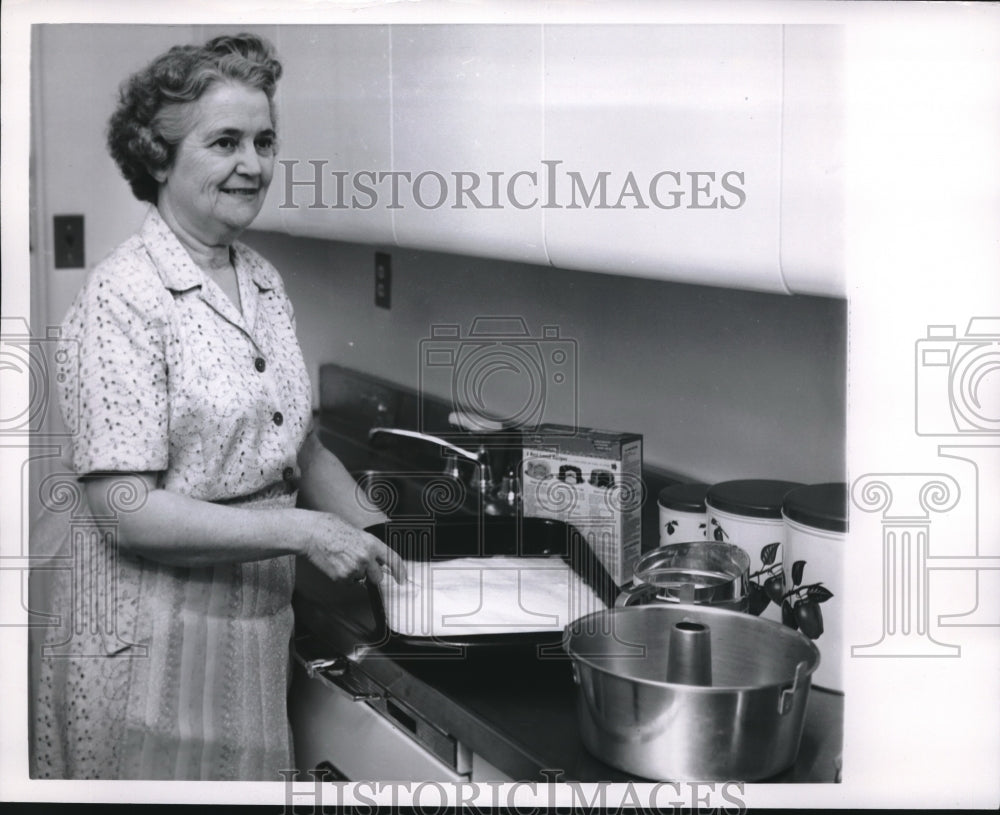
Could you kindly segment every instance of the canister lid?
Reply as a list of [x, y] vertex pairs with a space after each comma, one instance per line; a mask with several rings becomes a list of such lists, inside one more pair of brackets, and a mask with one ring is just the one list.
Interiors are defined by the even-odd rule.
[[717, 509], [739, 515], [763, 518], [781, 518], [783, 498], [789, 491], [803, 485], [797, 482], [761, 479], [744, 479], [723, 482], [710, 486], [706, 495], [706, 503]]
[[658, 493], [658, 502], [661, 506], [687, 512], [703, 512], [705, 508], [705, 498], [708, 488], [708, 484], [698, 483], [677, 483], [664, 488]]
[[836, 532], [847, 532], [848, 499], [846, 482], [832, 482], [800, 487], [790, 491], [784, 498], [783, 513], [790, 519], [809, 527]]

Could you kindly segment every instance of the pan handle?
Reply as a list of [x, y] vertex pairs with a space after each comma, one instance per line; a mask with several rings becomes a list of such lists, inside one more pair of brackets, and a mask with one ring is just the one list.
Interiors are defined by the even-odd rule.
[[656, 587], [648, 583], [642, 583], [637, 585], [632, 585], [621, 588], [618, 596], [615, 601], [615, 607], [625, 607], [645, 604], [656, 595]]
[[364, 633], [366, 644], [377, 647], [387, 644], [390, 640], [390, 636], [382, 594], [377, 584], [366, 578], [365, 583], [367, 590], [374, 621], [374, 627], [372, 631]]
[[780, 715], [784, 715], [790, 712], [793, 707], [795, 695], [801, 685], [804, 684], [804, 676], [808, 666], [806, 661], [800, 661], [796, 666], [795, 673], [792, 686], [782, 690], [779, 696], [778, 707], [778, 711]]

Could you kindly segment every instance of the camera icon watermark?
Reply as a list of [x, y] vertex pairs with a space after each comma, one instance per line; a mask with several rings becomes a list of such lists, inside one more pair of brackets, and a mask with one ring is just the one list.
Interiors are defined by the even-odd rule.
[[432, 405], [435, 399], [449, 400], [452, 410], [461, 414], [463, 428], [474, 431], [496, 431], [499, 425], [505, 430], [534, 431], [544, 424], [558, 425], [566, 433], [573, 434], [578, 426], [578, 358], [576, 341], [562, 336], [558, 326], [545, 325], [538, 336], [532, 336], [524, 319], [520, 317], [481, 317], [474, 319], [466, 335], [458, 324], [439, 324], [431, 327], [431, 336], [420, 341], [418, 422], [421, 431], [440, 431]]
[[964, 335], [958, 337], [955, 325], [934, 324], [927, 327], [927, 337], [916, 341], [915, 400], [916, 434], [922, 436], [936, 436], [949, 441], [937, 448], [938, 457], [962, 462], [967, 475], [973, 479], [973, 489], [968, 491], [975, 519], [975, 527], [965, 547], [969, 553], [948, 561], [932, 559], [933, 568], [971, 571], [975, 573], [976, 584], [974, 606], [967, 612], [941, 615], [939, 621], [942, 626], [963, 627], [1000, 626], [1000, 552], [996, 548], [1000, 538], [1000, 506], [992, 499], [986, 485], [996, 484], [1000, 474], [1000, 316], [980, 316], [969, 319]]
[[[0, 411], [0, 437], [66, 438], [75, 434], [76, 426], [64, 427], [62, 422], [50, 423], [51, 395], [79, 366], [79, 351], [76, 341], [63, 338], [59, 327], [48, 327], [44, 337], [32, 336], [26, 319], [4, 317], [0, 326], [0, 373], [3, 379], [3, 407]], [[70, 416], [77, 417], [80, 411], [70, 411]]]
[[975, 317], [970, 320], [963, 336], [957, 336], [955, 325], [928, 325], [926, 338], [916, 341], [915, 418], [916, 434], [923, 436], [964, 436], [1000, 435], [1000, 317]]
[[864, 475], [856, 481], [852, 493], [853, 504], [865, 512], [882, 512], [883, 632], [878, 642], [852, 646], [853, 657], [919, 657], [960, 656], [961, 647], [933, 639], [929, 576], [934, 572], [969, 572], [976, 581], [967, 601], [972, 607], [962, 612], [937, 615], [938, 627], [1000, 627], [1000, 602], [997, 591], [1000, 555], [994, 548], [1000, 539], [1000, 510], [982, 487], [1000, 479], [1000, 348], [1000, 317], [975, 317], [970, 319], [964, 335], [959, 337], [954, 325], [935, 324], [927, 326], [927, 336], [916, 341], [915, 368], [915, 431], [918, 436], [934, 436], [951, 439], [937, 448], [938, 458], [964, 462], [967, 482], [971, 476], [972, 487], [964, 496], [975, 520], [969, 534], [963, 537], [963, 552], [933, 552], [930, 547], [931, 514], [951, 513], [964, 494], [957, 480], [948, 473], [880, 473]]

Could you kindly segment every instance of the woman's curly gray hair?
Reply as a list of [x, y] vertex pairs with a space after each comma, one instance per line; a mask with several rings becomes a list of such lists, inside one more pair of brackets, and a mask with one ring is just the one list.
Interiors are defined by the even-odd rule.
[[227, 81], [240, 83], [265, 92], [271, 106], [271, 118], [274, 123], [273, 94], [282, 69], [268, 40], [251, 34], [217, 37], [201, 46], [189, 45], [175, 46], [121, 84], [117, 107], [108, 124], [107, 143], [110, 153], [138, 200], [156, 204], [159, 184], [153, 174], [171, 167], [179, 143], [190, 130], [191, 124], [184, 112], [214, 84]]

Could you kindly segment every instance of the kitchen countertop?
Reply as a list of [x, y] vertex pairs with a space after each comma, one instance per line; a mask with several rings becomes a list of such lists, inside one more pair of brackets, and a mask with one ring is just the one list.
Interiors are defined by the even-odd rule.
[[[500, 670], [479, 675], [478, 681], [472, 682], [448, 666], [424, 662], [406, 666], [412, 676], [436, 689], [480, 719], [482, 723], [508, 736], [521, 754], [519, 758], [530, 763], [534, 773], [527, 778], [539, 778], [542, 769], [563, 771], [563, 779], [585, 782], [633, 780], [630, 776], [603, 763], [586, 751], [579, 737], [576, 707], [576, 690], [568, 661], [533, 661], [529, 668], [512, 673]], [[796, 764], [772, 782], [820, 782], [835, 780], [834, 760], [840, 748], [839, 725], [844, 697], [815, 689], [810, 696], [803, 736]]]
[[[576, 692], [569, 660], [556, 651], [555, 657], [538, 658], [535, 646], [478, 646], [467, 649], [464, 656], [434, 657], [420, 654], [419, 649], [392, 650], [391, 644], [370, 650], [351, 668], [364, 674], [515, 780], [544, 781], [559, 771], [558, 781], [605, 782], [643, 781], [601, 762], [586, 751], [579, 736], [576, 709]], [[347, 620], [359, 620], [369, 613], [367, 592], [351, 585], [332, 593], [328, 582], [322, 594], [309, 590], [321, 586], [307, 577], [295, 600], [299, 634], [313, 637], [313, 646], [328, 656], [335, 653], [349, 654], [360, 639], [361, 629]], [[765, 783], [819, 783], [837, 781], [841, 749], [844, 696], [814, 687], [810, 692], [800, 749], [795, 765]]]

